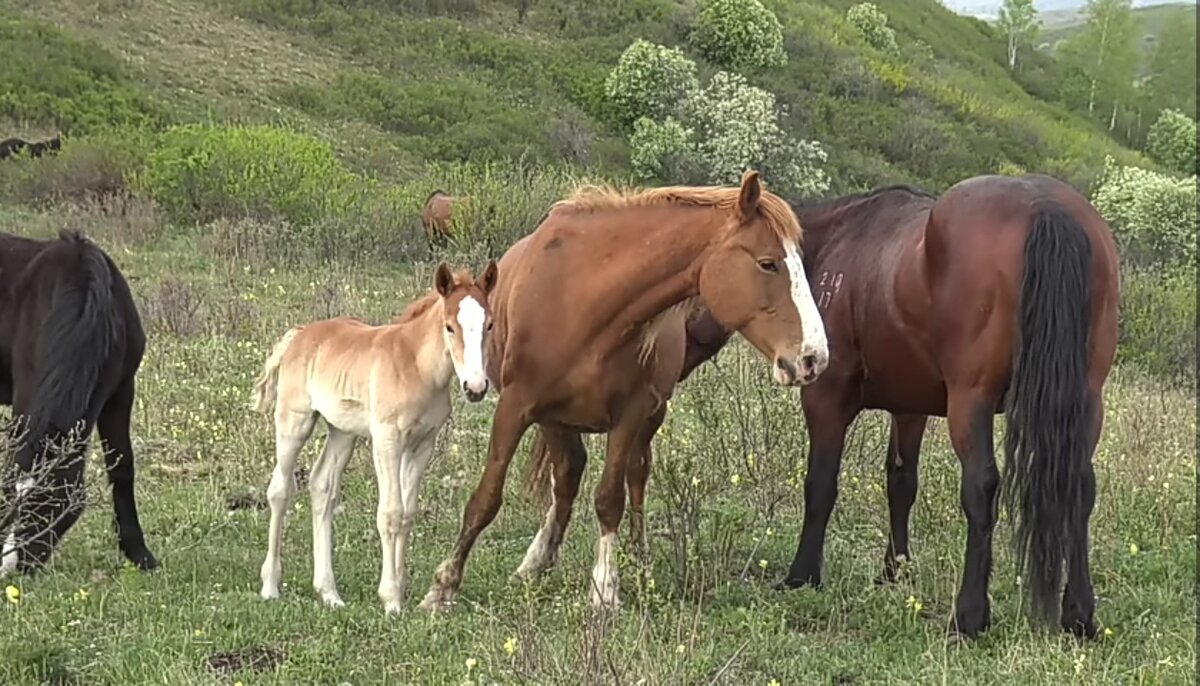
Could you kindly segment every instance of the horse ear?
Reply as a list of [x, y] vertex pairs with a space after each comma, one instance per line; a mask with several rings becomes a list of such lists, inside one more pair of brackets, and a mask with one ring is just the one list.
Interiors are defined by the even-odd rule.
[[739, 202], [739, 210], [743, 217], [751, 217], [757, 209], [759, 201], [761, 197], [761, 190], [760, 177], [758, 172], [753, 170], [747, 170], [743, 177]]
[[447, 264], [443, 261], [438, 267], [435, 274], [435, 286], [438, 293], [443, 297], [448, 297], [453, 290], [454, 286], [454, 281], [453, 276]]
[[498, 269], [495, 260], [490, 260], [485, 269], [477, 281], [477, 285], [485, 294], [490, 295], [497, 283], [498, 279]]

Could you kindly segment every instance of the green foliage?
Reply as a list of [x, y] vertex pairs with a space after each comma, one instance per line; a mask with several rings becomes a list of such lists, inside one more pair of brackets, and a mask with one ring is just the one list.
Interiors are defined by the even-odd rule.
[[1161, 163], [1178, 172], [1186, 174], [1195, 174], [1197, 170], [1197, 122], [1178, 110], [1169, 109], [1161, 112], [1158, 118], [1149, 130], [1147, 141], [1147, 150], [1151, 156]]
[[1122, 275], [1120, 314], [1120, 337], [1118, 347], [1118, 364], [1135, 366], [1157, 378], [1194, 388], [1196, 371], [1197, 317], [1197, 287], [1194, 271], [1189, 267], [1163, 270], [1126, 269]]
[[1188, 13], [1185, 8], [1168, 8], [1176, 11], [1169, 21], [1165, 23], [1161, 34], [1148, 60], [1145, 91], [1151, 110], [1176, 109], [1185, 113], [1196, 114], [1197, 74], [1197, 27], [1195, 6]]
[[0, 166], [0, 202], [41, 206], [68, 200], [77, 201], [99, 196], [118, 194], [126, 191], [128, 178], [143, 167], [148, 150], [153, 144], [153, 135], [137, 129], [122, 131], [109, 131], [80, 139], [65, 137], [61, 152], [37, 158], [22, 156], [4, 161]]
[[695, 63], [684, 55], [681, 49], [654, 44], [639, 38], [627, 47], [605, 81], [605, 94], [621, 125], [631, 125], [639, 119], [645, 117], [657, 119], [667, 116], [681, 99], [698, 87], [697, 70]]
[[53, 26], [40, 22], [0, 14], [0, 118], [46, 126], [51, 125], [76, 135], [101, 129], [150, 127], [161, 124], [165, 116], [163, 109], [137, 88], [128, 77], [119, 58], [93, 44], [73, 38]]
[[630, 140], [631, 156], [631, 166], [636, 177], [642, 180], [656, 179], [671, 183], [686, 183], [686, 179], [679, 177], [680, 169], [697, 168], [705, 175], [693, 131], [671, 116], [660, 123], [645, 117], [635, 122]]
[[1007, 45], [1008, 65], [1010, 69], [1016, 69], [1018, 49], [1030, 43], [1035, 39], [1041, 24], [1040, 18], [1032, 0], [1005, 0], [999, 14], [997, 26], [1005, 37]]
[[895, 54], [899, 52], [899, 48], [895, 32], [888, 24], [888, 16], [874, 4], [870, 2], [864, 2], [852, 6], [847, 12], [847, 19], [862, 35], [868, 44], [875, 49], [888, 54]]
[[1181, 179], [1135, 167], [1121, 167], [1108, 157], [1103, 177], [1091, 200], [1097, 209], [1113, 227], [1128, 259], [1138, 263], [1156, 265], [1193, 265], [1197, 252], [1197, 180], [1195, 176]]
[[758, 0], [703, 0], [701, 10], [691, 36], [691, 43], [710, 61], [734, 70], [753, 71], [786, 65], [787, 56], [783, 48], [782, 27], [777, 17]]
[[326, 141], [287, 129], [270, 126], [187, 125], [165, 130], [137, 183], [161, 206], [169, 220], [181, 223], [207, 222], [221, 217], [234, 218], [284, 219], [296, 225], [310, 225], [344, 212], [364, 196], [365, 181], [345, 168]]
[[683, 104], [684, 121], [695, 130], [700, 154], [706, 163], [712, 183], [737, 184], [747, 168], [761, 169], [772, 187], [782, 193], [808, 196], [821, 194], [828, 190], [830, 180], [819, 167], [828, 159], [818, 142], [791, 140], [778, 123], [778, 109], [774, 95], [750, 84], [739, 74], [718, 71], [704, 89], [695, 91]]
[[1090, 0], [1086, 9], [1088, 20], [1084, 29], [1065, 43], [1059, 51], [1067, 73], [1063, 86], [1063, 96], [1070, 105], [1113, 128], [1121, 107], [1132, 107], [1135, 96], [1134, 83], [1138, 64], [1137, 41], [1139, 29], [1131, 8], [1131, 0]]

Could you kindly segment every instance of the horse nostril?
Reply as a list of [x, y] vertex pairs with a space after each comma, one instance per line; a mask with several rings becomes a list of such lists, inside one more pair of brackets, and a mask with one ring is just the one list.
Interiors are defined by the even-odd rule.
[[803, 372], [807, 375], [815, 371], [817, 364], [817, 359], [815, 354], [807, 354], [802, 356], [800, 364]]

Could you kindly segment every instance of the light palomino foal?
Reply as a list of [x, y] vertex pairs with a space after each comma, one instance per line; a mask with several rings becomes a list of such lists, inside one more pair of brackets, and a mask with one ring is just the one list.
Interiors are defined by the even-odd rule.
[[377, 523], [382, 549], [382, 568], [378, 593], [388, 613], [400, 612], [406, 587], [405, 553], [409, 534], [417, 514], [419, 486], [432, 454], [435, 437], [451, 413], [450, 382], [456, 374], [467, 399], [473, 402], [483, 399], [489, 386], [486, 370], [486, 340], [492, 327], [488, 297], [499, 277], [495, 262], [490, 262], [477, 282], [465, 271], [454, 276], [444, 263], [436, 270], [434, 291], [412, 305], [389, 325], [372, 326], [347, 316], [291, 328], [274, 347], [255, 385], [254, 408], [265, 413], [274, 408], [276, 463], [267, 494], [271, 511], [267, 554], [261, 570], [263, 599], [278, 598], [282, 573], [281, 546], [285, 515], [291, 504], [297, 459], [319, 416], [328, 424], [325, 449], [312, 468], [309, 484], [313, 522], [313, 586], [325, 604], [333, 608], [344, 605], [336, 587], [332, 565], [333, 519], [343, 473], [358, 437], [370, 437], [378, 489]]

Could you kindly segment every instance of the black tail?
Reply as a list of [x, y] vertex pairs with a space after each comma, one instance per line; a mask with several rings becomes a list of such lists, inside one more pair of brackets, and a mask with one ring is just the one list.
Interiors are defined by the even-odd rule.
[[63, 251], [65, 268], [56, 275], [50, 311], [42, 323], [38, 364], [39, 379], [26, 415], [27, 441], [38, 451], [40, 439], [72, 430], [81, 419], [90, 423], [94, 394], [122, 331], [121, 311], [113, 295], [114, 275], [107, 257], [98, 246], [77, 233], [64, 231], [60, 236], [63, 244], [49, 249]]
[[1014, 366], [1006, 410], [1005, 502], [1016, 529], [1014, 537], [1018, 568], [1022, 572], [1034, 617], [1054, 622], [1059, 613], [1064, 562], [1073, 546], [1087, 545], [1085, 474], [1090, 467], [1089, 435], [1092, 429], [1087, 384], [1091, 314], [1091, 244], [1080, 223], [1057, 207], [1038, 210], [1025, 245], [1024, 270], [1018, 313], [1018, 338], [1014, 353]]

